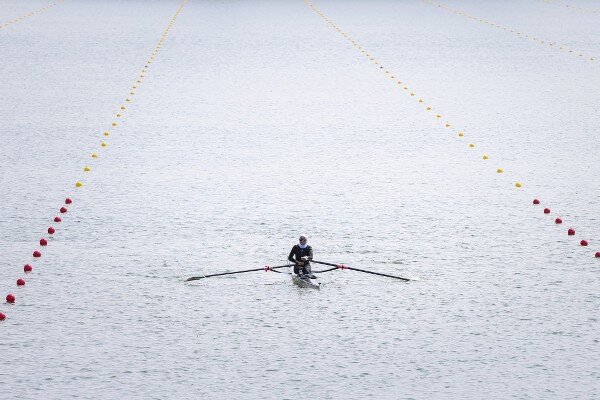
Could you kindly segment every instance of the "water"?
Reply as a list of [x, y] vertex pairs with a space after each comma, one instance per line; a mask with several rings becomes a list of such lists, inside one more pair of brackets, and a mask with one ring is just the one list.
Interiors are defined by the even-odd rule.
[[[16, 398], [337, 398], [519, 398], [598, 398], [598, 271], [600, 190], [598, 65], [419, 2], [322, 1], [314, 3], [455, 127], [447, 130], [302, 2], [188, 2], [119, 127], [112, 130], [106, 150], [98, 144], [179, 2], [67, 2], [2, 30], [0, 185], [0, 287], [18, 297], [15, 305], [2, 304], [0, 380], [3, 395]], [[600, 56], [598, 17], [541, 2], [464, 2], [443, 4]], [[188, 276], [281, 264], [300, 233], [307, 232], [318, 259], [419, 279], [408, 284], [350, 271], [323, 273], [321, 292], [296, 288], [285, 275], [261, 272], [183, 284]], [[13, 284], [66, 196], [75, 201], [22, 289]], [[1, 1], [0, 21], [6, 21], [49, 3]], [[597, 2], [570, 3], [599, 10]], [[578, 230], [575, 239], [565, 234], [571, 225]], [[566, 221], [558, 228], [552, 221], [558, 215]], [[535, 196], [543, 200], [540, 208], [530, 204]], [[591, 243], [587, 249], [577, 245], [583, 237]], [[79, 191], [73, 187], [79, 178], [86, 183]]]

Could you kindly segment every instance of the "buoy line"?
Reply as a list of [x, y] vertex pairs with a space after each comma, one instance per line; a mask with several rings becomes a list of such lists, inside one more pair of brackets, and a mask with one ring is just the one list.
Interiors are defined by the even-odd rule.
[[[448, 129], [453, 129], [453, 125], [448, 121], [444, 121], [443, 116], [433, 110], [432, 106], [427, 104], [423, 98], [417, 95], [417, 93], [387, 69], [369, 52], [357, 41], [340, 28], [337, 24], [321, 11], [309, 0], [304, 0], [304, 3], [308, 6], [341, 35], [354, 47], [383, 73], [396, 84], [397, 87], [409, 95], [410, 98], [417, 100], [419, 104], [423, 106], [426, 112], [430, 112], [434, 119], [444, 127]], [[522, 181], [514, 181], [514, 188], [524, 190]], [[485, 162], [489, 162], [491, 156], [487, 153], [483, 153], [480, 158]], [[461, 130], [457, 130], [457, 136], [460, 140], [465, 137], [465, 133]], [[567, 232], [568, 236], [575, 236], [575, 228], [569, 228]], [[588, 240], [583, 239], [578, 243], [584, 247], [589, 245]], [[559, 217], [554, 220], [556, 225], [561, 225], [564, 221]], [[504, 168], [500, 167], [496, 169], [496, 174], [504, 174]], [[548, 207], [543, 210], [545, 216], [551, 214], [551, 210]], [[534, 206], [541, 204], [539, 199], [536, 198], [532, 201]], [[475, 143], [470, 142], [468, 146], [471, 150], [476, 147]], [[595, 253], [595, 257], [600, 259], [600, 251]]]
[[541, 39], [533, 35], [530, 35], [521, 31], [497, 24], [493, 22], [467, 13], [459, 10], [457, 10], [431, 0], [421, 0], [423, 2], [467, 18], [507, 32], [510, 32], [521, 38], [532, 41], [545, 46], [546, 45], [559, 50], [576, 55], [584, 60], [592, 62], [596, 61], [597, 57], [584, 55], [584, 53], [580, 51], [559, 43]]
[[[155, 59], [170, 31], [178, 17], [181, 13], [188, 0], [182, 0], [181, 4], [163, 32], [159, 40], [150, 56], [146, 61], [139, 75], [132, 86], [129, 90], [124, 102], [120, 105], [116, 114], [116, 119], [111, 123], [111, 127], [115, 128], [119, 126], [119, 121], [127, 109], [127, 105], [131, 103], [133, 97], [142, 83], [149, 66]], [[26, 275], [33, 271], [33, 266], [34, 262], [42, 257], [42, 250], [35, 250], [32, 254], [33, 259], [23, 266], [23, 270]], [[111, 133], [108, 129], [102, 132], [103, 137], [100, 143], [100, 149], [105, 149], [108, 145], [107, 140]], [[72, 205], [72, 199], [68, 197], [64, 201], [65, 205], [60, 207], [59, 213], [64, 216], [68, 211], [67, 206]], [[12, 293], [8, 293], [5, 299], [8, 304], [14, 304], [16, 300], [16, 296]], [[26, 282], [24, 278], [18, 278], [16, 282], [19, 288], [25, 286]], [[47, 227], [47, 233], [51, 236], [55, 234], [57, 230], [54, 226]], [[44, 237], [39, 240], [39, 244], [42, 248], [48, 245], [48, 240]], [[75, 182], [75, 188], [80, 188], [84, 187], [83, 179]], [[56, 215], [53, 219], [54, 223], [58, 224], [62, 222], [62, 217]], [[89, 155], [93, 161], [98, 158], [98, 152], [93, 152]], [[91, 169], [87, 164], [83, 168], [83, 173], [90, 173]], [[6, 315], [0, 311], [0, 321], [6, 320]]]
[[551, 5], [560, 6], [568, 8], [572, 10], [576, 10], [588, 13], [592, 13], [596, 14], [600, 13], [600, 11], [599, 10], [591, 9], [586, 8], [569, 4], [555, 1], [551, 0], [540, 0], [543, 2]]
[[12, 20], [2, 24], [0, 24], [0, 29], [4, 28], [8, 26], [26, 19], [43, 12], [59, 4], [64, 2], [64, 0], [59, 0], [54, 3], [48, 5], [39, 9], [30, 12], [22, 15]]

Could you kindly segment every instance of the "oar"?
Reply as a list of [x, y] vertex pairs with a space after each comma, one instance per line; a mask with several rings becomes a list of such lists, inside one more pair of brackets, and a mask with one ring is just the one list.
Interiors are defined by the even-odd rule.
[[388, 277], [405, 281], [410, 281], [410, 279], [402, 277], [387, 274], [370, 271], [351, 267], [346, 266], [342, 264], [336, 264], [325, 262], [313, 260], [311, 262], [319, 264], [332, 266], [337, 268], [338, 269], [346, 269], [376, 275]]
[[273, 270], [281, 268], [290, 267], [295, 264], [287, 264], [285, 265], [275, 266], [273, 267], [267, 266], [260, 268], [244, 270], [239, 271], [227, 272], [199, 276], [187, 278], [186, 281], [192, 281], [211, 277], [236, 274], [251, 272], [262, 271], [268, 272], [266, 271], [271, 271], [278, 272]]

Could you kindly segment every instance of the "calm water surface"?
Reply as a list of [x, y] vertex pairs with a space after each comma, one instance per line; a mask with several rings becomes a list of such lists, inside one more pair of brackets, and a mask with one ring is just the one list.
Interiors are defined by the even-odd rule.
[[[0, 324], [0, 397], [26, 399], [90, 398], [335, 399], [507, 399], [590, 399], [600, 397], [598, 320], [600, 263], [592, 255], [600, 249], [600, 118], [600, 27], [598, 16], [538, 1], [451, 1], [447, 6], [586, 51], [599, 61], [589, 62], [418, 1], [320, 1], [314, 3], [456, 127], [447, 130], [301, 1], [189, 1], [105, 150], [98, 143], [179, 3], [175, 1], [68, 1], [0, 31], [0, 289], [17, 295], [16, 305], [0, 305], [9, 318]], [[418, 279], [408, 284], [346, 270], [323, 274], [321, 291], [296, 288], [284, 274], [254, 273], [183, 284], [187, 276], [281, 264], [300, 232], [306, 232], [319, 259]], [[22, 289], [13, 284], [66, 196], [75, 201]], [[0, 4], [0, 24], [49, 2], [2, 0]], [[554, 212], [547, 217], [530, 203], [535, 196]], [[600, 2], [572, 2], [583, 7], [600, 9]], [[578, 230], [575, 239], [565, 234], [571, 225]], [[566, 221], [559, 228], [551, 221], [558, 215]], [[591, 244], [586, 250], [576, 244], [585, 237]], [[72, 188], [77, 179], [86, 181], [82, 190]]]

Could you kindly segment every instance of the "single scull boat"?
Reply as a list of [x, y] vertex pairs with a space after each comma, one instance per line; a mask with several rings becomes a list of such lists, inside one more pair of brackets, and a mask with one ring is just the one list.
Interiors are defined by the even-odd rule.
[[[259, 271], [285, 273], [277, 269], [288, 268], [289, 273], [292, 277], [292, 282], [300, 287], [307, 288], [318, 289], [320, 288], [320, 284], [316, 278], [312, 278], [312, 279], [305, 275], [301, 276], [294, 274], [292, 268], [295, 264], [287, 264], [273, 267], [269, 266], [265, 266], [262, 268], [258, 268], [236, 271], [218, 273], [187, 278], [186, 281], [193, 281], [211, 277], [238, 274]], [[410, 281], [411, 279], [403, 277], [366, 270], [347, 266], [346, 265], [312, 260], [313, 263], [330, 266], [331, 268], [320, 271], [313, 271], [313, 273], [322, 273], [337, 270], [348, 270], [375, 275], [392, 278], [404, 281]]]
[[316, 278], [311, 279], [307, 275], [303, 275], [301, 276], [297, 275], [292, 272], [290, 272], [291, 277], [292, 275], [292, 280], [294, 284], [302, 288], [310, 288], [319, 290], [320, 288], [320, 284]]

